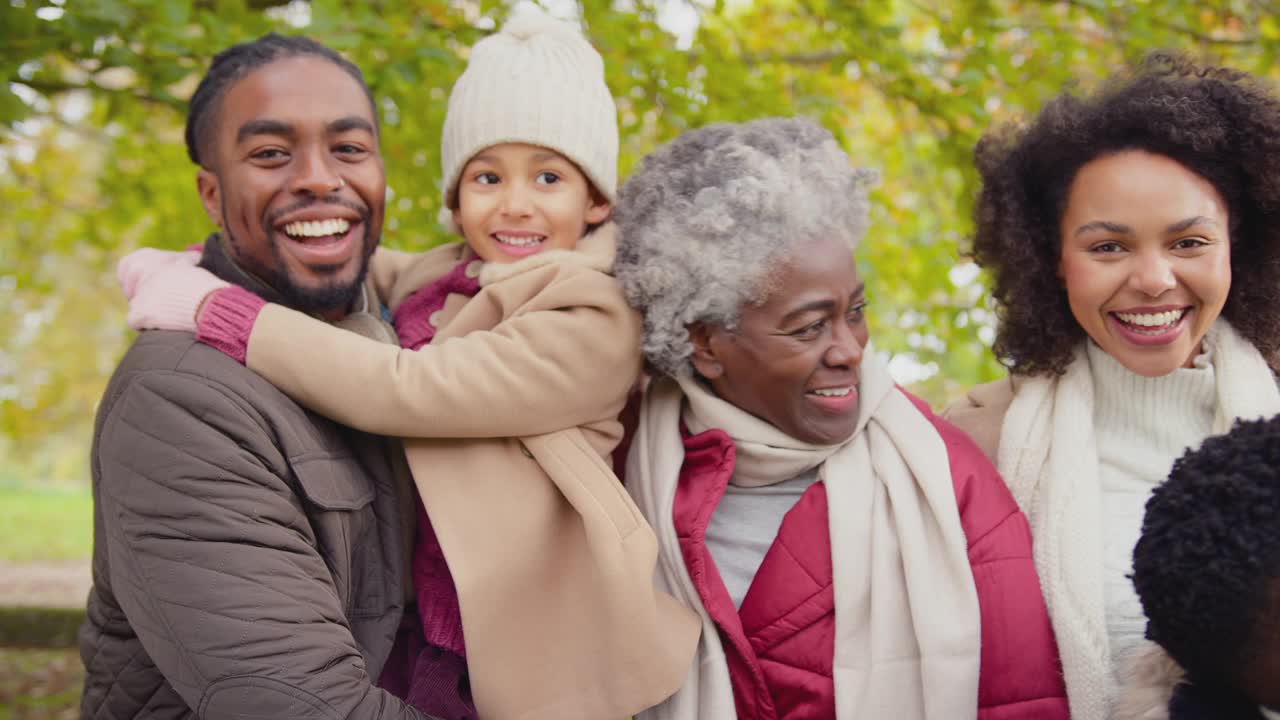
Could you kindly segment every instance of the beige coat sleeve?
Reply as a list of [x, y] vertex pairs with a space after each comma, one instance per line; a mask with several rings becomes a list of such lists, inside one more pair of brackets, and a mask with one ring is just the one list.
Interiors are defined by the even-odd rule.
[[[278, 305], [267, 305], [257, 319], [248, 345], [247, 364], [304, 406], [341, 423], [367, 432], [405, 437], [448, 438], [517, 437], [554, 431], [602, 420], [618, 412], [640, 369], [640, 319], [627, 305], [615, 280], [601, 272], [567, 272], [510, 313], [491, 330], [479, 330], [413, 351], [378, 344]], [[502, 303], [501, 293], [495, 292], [472, 301]]]

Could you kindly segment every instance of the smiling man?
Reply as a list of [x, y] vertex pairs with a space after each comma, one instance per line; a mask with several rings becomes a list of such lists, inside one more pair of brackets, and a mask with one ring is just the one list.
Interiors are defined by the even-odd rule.
[[[413, 505], [397, 443], [342, 427], [305, 411], [253, 372], [185, 332], [144, 332], [120, 363], [99, 407], [92, 458], [95, 511], [94, 584], [79, 642], [87, 672], [81, 715], [85, 718], [424, 718], [374, 683], [390, 656], [411, 591], [405, 572]], [[396, 340], [364, 278], [382, 226], [385, 186], [374, 103], [358, 69], [332, 51], [307, 39], [272, 35], [220, 52], [192, 98], [185, 136], [203, 206], [218, 230], [205, 243], [200, 263], [223, 281], [385, 342]]]
[[[222, 231], [209, 242], [220, 244], [221, 253], [247, 274], [277, 291], [282, 303], [335, 320], [345, 315], [361, 290], [368, 260], [377, 243], [383, 217], [385, 179], [372, 100], [356, 69], [341, 58], [302, 54], [276, 59], [227, 85], [221, 97], [194, 98], [186, 137], [193, 160], [201, 165], [196, 181], [207, 215]], [[259, 43], [289, 42], [293, 39], [270, 40], [270, 36]]]

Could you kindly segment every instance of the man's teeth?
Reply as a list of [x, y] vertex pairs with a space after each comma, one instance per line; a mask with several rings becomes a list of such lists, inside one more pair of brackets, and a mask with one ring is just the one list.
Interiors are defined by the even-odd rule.
[[820, 389], [809, 391], [813, 394], [826, 397], [842, 397], [847, 396], [852, 390], [851, 386], [844, 388], [834, 388]]
[[501, 243], [515, 246], [526, 247], [537, 245], [544, 240], [544, 236], [515, 236], [503, 234], [495, 234], [496, 239]]
[[284, 226], [284, 232], [291, 237], [321, 237], [345, 234], [350, 226], [350, 222], [342, 218], [317, 221], [301, 221], [288, 224]]
[[1158, 313], [1114, 313], [1118, 318], [1129, 324], [1145, 327], [1160, 327], [1172, 324], [1180, 319], [1185, 312], [1185, 308]]

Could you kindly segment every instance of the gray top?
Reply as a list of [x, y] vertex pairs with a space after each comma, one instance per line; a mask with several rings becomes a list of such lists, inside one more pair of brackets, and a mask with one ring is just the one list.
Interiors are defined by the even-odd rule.
[[771, 485], [748, 487], [735, 486], [731, 480], [723, 497], [712, 514], [706, 533], [706, 545], [733, 601], [735, 607], [739, 607], [766, 553], [776, 537], [786, 513], [795, 505], [806, 490], [818, 480], [818, 469], [815, 468], [794, 478]]

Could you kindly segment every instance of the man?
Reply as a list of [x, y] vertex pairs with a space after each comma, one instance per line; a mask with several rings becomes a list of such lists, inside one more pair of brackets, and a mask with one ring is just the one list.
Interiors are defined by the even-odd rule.
[[[361, 434], [305, 411], [245, 367], [185, 333], [155, 331], [143, 333], [123, 359], [108, 387], [97, 416], [92, 461], [95, 508], [94, 585], [79, 643], [87, 674], [81, 714], [86, 718], [425, 718], [375, 685], [397, 636], [406, 599], [406, 517], [412, 517], [412, 502], [397, 446], [382, 438]], [[192, 98], [185, 135], [203, 205], [219, 230], [205, 242], [201, 264], [226, 281], [365, 335], [396, 342], [364, 280], [368, 261], [378, 241], [383, 218], [385, 183], [374, 103], [358, 69], [332, 51], [307, 39], [269, 35], [220, 52]]]

